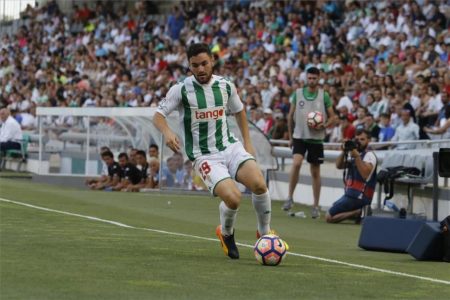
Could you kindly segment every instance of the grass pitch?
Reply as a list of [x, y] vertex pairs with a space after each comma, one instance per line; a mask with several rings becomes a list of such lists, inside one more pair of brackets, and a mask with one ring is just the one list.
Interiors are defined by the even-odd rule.
[[[45, 208], [113, 221], [132, 226], [127, 228], [86, 218], [0, 201], [0, 299], [256, 299], [339, 299], [444, 299], [450, 294], [450, 285], [426, 280], [379, 272], [289, 254], [281, 266], [269, 267], [258, 265], [250, 248], [240, 246], [241, 259], [233, 261], [225, 257], [214, 234], [218, 219], [218, 199], [205, 196], [185, 196], [161, 194], [91, 192], [31, 183], [25, 180], [0, 179], [0, 197]], [[322, 220], [289, 218], [280, 210], [281, 202], [274, 202], [272, 225], [289, 244], [291, 252], [443, 280], [450, 283], [449, 265], [441, 262], [417, 262], [410, 255], [365, 251], [357, 248], [360, 226], [349, 223], [334, 225], [327, 224]], [[236, 239], [240, 244], [254, 245], [256, 222], [250, 199], [243, 199], [236, 226]], [[138, 228], [149, 228], [166, 232], [149, 231]], [[189, 236], [174, 235], [168, 233], [181, 233]], [[189, 235], [207, 238], [196, 238]]]

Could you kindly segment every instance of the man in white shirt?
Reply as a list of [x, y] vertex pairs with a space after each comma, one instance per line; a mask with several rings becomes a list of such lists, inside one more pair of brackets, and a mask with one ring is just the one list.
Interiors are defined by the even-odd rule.
[[[402, 124], [401, 124], [396, 128], [396, 132], [391, 141], [400, 141], [419, 140], [419, 126], [411, 120], [410, 111], [405, 109], [401, 113]], [[401, 144], [397, 145], [396, 149], [399, 150], [415, 149], [415, 144]]]
[[21, 148], [20, 140], [23, 138], [22, 131], [19, 123], [12, 117], [8, 108], [2, 108], [0, 111], [0, 119], [1, 123], [0, 134], [0, 166], [2, 166], [1, 159], [4, 153], [8, 150], [20, 150]]

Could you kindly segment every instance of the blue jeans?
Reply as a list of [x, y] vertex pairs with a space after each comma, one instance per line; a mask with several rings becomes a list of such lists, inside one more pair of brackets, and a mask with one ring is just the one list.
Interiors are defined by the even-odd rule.
[[371, 202], [360, 199], [353, 198], [346, 195], [343, 195], [342, 197], [335, 202], [334, 202], [332, 206], [329, 210], [329, 215], [333, 216], [340, 213], [352, 211], [359, 209], [360, 209], [366, 205], [371, 204], [369, 203]]

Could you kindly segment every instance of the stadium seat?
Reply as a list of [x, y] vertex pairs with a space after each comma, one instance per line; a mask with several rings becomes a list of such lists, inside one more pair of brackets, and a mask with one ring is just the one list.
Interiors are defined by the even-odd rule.
[[1, 164], [0, 169], [4, 170], [7, 159], [8, 160], [12, 161], [14, 160], [18, 161], [18, 164], [17, 171], [21, 171], [21, 165], [26, 162], [28, 153], [28, 146], [30, 139], [29, 135], [27, 133], [23, 133], [23, 137], [22, 140], [18, 140], [18, 141], [21, 145], [21, 149], [17, 150], [13, 149], [7, 150]]
[[425, 222], [424, 220], [408, 219], [403, 219], [388, 217], [381, 217], [368, 216], [364, 220], [359, 240], [358, 246], [366, 250], [397, 252], [407, 252], [408, 247], [422, 226]]

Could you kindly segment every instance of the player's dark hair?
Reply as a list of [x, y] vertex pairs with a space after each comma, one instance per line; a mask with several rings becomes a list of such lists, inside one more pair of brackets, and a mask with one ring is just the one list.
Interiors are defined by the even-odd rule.
[[102, 146], [100, 149], [100, 153], [107, 152], [105, 151], [110, 151], [110, 148], [106, 146]]
[[187, 54], [188, 59], [189, 61], [191, 57], [196, 56], [202, 53], [204, 53], [208, 54], [208, 56], [212, 57], [212, 54], [210, 50], [208, 45], [204, 43], [196, 43], [194, 44], [193, 44], [188, 47]]
[[320, 70], [318, 68], [314, 67], [310, 67], [309, 69], [308, 67], [307, 74], [321, 75], [320, 74]]
[[138, 150], [136, 153], [136, 155], [140, 155], [144, 157], [146, 157], [146, 155], [145, 151], [141, 150]]
[[127, 153], [123, 152], [121, 153], [120, 153], [118, 157], [119, 159], [125, 157], [128, 161], [128, 157]]
[[149, 146], [149, 150], [151, 148], [155, 148], [158, 152], [159, 150], [159, 149], [158, 145], [154, 144], [152, 144]]
[[102, 158], [107, 157], [114, 158], [114, 157], [113, 153], [109, 150], [102, 152], [101, 155]]

